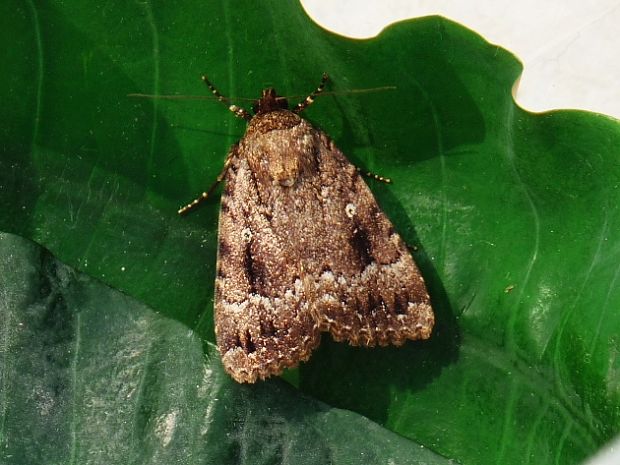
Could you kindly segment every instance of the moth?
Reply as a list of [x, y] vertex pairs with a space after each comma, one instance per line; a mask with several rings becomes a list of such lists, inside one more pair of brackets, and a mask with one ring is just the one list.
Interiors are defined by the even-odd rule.
[[[299, 115], [323, 90], [328, 77], [324, 74], [320, 86], [290, 111], [286, 98], [279, 96], [273, 88], [265, 89], [253, 106], [253, 113], [235, 105], [228, 106], [235, 115], [248, 121], [245, 136], [229, 150], [222, 171], [211, 188], [178, 212], [185, 215], [210, 196], [220, 181], [226, 183], [221, 197], [214, 312], [217, 343], [226, 371], [238, 382], [254, 383], [307, 360], [320, 341], [322, 332], [328, 332], [337, 341], [346, 341], [353, 346], [402, 345], [407, 339], [429, 339], [434, 323], [434, 316], [424, 281], [407, 247], [379, 206], [355, 166], [351, 164], [330, 138]], [[206, 78], [202, 78], [218, 101], [228, 102]]]

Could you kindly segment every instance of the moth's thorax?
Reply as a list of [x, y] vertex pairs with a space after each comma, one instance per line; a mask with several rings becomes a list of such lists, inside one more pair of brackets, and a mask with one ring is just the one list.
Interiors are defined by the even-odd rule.
[[245, 134], [250, 134], [256, 132], [263, 134], [273, 130], [289, 129], [299, 124], [302, 120], [302, 118], [296, 114], [288, 110], [282, 109], [257, 114], [250, 120]]
[[316, 131], [310, 124], [292, 112], [285, 110], [278, 110], [267, 113], [256, 115], [250, 122], [244, 138], [240, 142], [241, 152], [246, 154], [249, 167], [255, 174], [256, 180], [265, 187], [276, 185], [284, 187], [291, 187], [297, 184], [300, 178], [316, 172], [317, 168], [318, 141]]

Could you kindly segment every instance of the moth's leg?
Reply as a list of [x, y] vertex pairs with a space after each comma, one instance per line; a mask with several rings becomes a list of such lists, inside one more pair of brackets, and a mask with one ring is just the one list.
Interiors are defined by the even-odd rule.
[[207, 191], [204, 192], [198, 197], [188, 204], [182, 207], [178, 211], [178, 215], [184, 215], [188, 213], [210, 197], [217, 187], [223, 180], [229, 167], [232, 160], [232, 155], [235, 151], [231, 151], [227, 157], [222, 170], [214, 182]]
[[309, 106], [309, 105], [313, 103], [316, 96], [322, 92], [329, 77], [328, 77], [327, 73], [323, 73], [320, 85], [318, 86], [316, 90], [306, 97], [305, 100], [297, 104], [297, 105], [292, 111], [295, 113], [299, 113]]
[[388, 184], [392, 183], [392, 179], [384, 177], [371, 172], [365, 171], [358, 167], [356, 167], [357, 170], [360, 174]]
[[[222, 95], [208, 79], [206, 75], [201, 77], [203, 81], [208, 87], [214, 96], [221, 102], [227, 105], [230, 100]], [[252, 117], [250, 113], [244, 109], [233, 104], [228, 105], [228, 109], [232, 112], [238, 117], [245, 119], [249, 121]]]

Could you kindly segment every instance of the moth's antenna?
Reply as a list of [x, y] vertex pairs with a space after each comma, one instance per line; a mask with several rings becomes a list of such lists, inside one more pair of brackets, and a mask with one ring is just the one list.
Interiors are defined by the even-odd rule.
[[[215, 96], [209, 95], [186, 95], [180, 94], [170, 95], [135, 93], [129, 93], [126, 97], [156, 99], [165, 100], [217, 100], [228, 103], [236, 100], [252, 102], [256, 102], [256, 98], [251, 98], [237, 97], [233, 98], [221, 97], [221, 99]], [[383, 86], [379, 87], [357, 89], [333, 91], [325, 91], [321, 92], [321, 96], [332, 95], [337, 95], [360, 94], [389, 91], [397, 89], [397, 86]], [[302, 95], [287, 95], [282, 98], [292, 99], [305, 97]]]
[[[244, 109], [234, 104], [228, 105], [228, 109], [232, 112], [238, 117], [248, 120], [248, 121], [252, 119], [251, 114]], [[203, 82], [208, 86], [212, 93], [220, 102], [225, 103], [229, 101], [226, 97], [222, 96], [218, 90], [215, 87], [208, 79], [206, 75], [203, 75], [202, 78]]]
[[253, 98], [235, 97], [234, 99], [225, 97], [219, 99], [215, 96], [207, 95], [184, 95], [180, 94], [170, 95], [153, 94], [135, 93], [129, 93], [126, 97], [139, 98], [144, 98], [166, 100], [218, 100], [224, 102], [231, 102], [234, 100], [239, 100], [251, 102], [255, 102], [257, 100]]
[[316, 90], [309, 95], [292, 110], [295, 113], [299, 113], [313, 103], [316, 96], [320, 94], [323, 90], [327, 81], [328, 81], [329, 77], [327, 73], [323, 73], [321, 81], [319, 85]]
[[328, 91], [322, 92], [322, 96], [329, 95], [338, 95], [357, 94], [372, 93], [377, 92], [381, 92], [393, 90], [398, 90], [397, 86], [379, 86], [381, 87], [366, 88], [346, 90], [336, 91]]
[[[203, 82], [205, 82], [210, 89], [213, 95], [182, 95], [178, 94], [174, 95], [147, 94], [143, 93], [131, 93], [127, 94], [128, 97], [137, 98], [143, 98], [163, 100], [217, 100], [228, 105], [229, 110], [233, 111], [238, 116], [247, 119], [243, 114], [250, 116], [247, 111], [231, 103], [235, 100], [252, 102], [256, 102], [256, 98], [248, 98], [240, 97], [230, 98], [222, 96], [207, 78], [203, 77]], [[333, 91], [323, 91], [324, 84], [323, 81], [319, 87], [293, 110], [298, 113], [311, 104], [316, 96], [321, 95], [337, 95], [358, 94], [380, 92], [396, 90], [397, 86], [384, 86], [369, 88]], [[303, 98], [303, 95], [288, 95], [280, 97], [285, 99]]]

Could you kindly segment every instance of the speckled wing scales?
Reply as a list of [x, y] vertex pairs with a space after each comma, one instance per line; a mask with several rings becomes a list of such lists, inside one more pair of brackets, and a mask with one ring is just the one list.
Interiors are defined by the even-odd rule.
[[401, 345], [408, 339], [427, 339], [430, 335], [435, 320], [423, 279], [406, 246], [376, 202], [373, 195], [355, 168], [324, 133], [316, 131], [320, 162], [319, 166], [321, 190], [323, 199], [324, 239], [321, 247], [325, 252], [321, 261], [314, 264], [310, 271], [316, 277], [312, 312], [322, 331], [329, 331], [337, 341], [345, 340], [354, 345], [370, 346]]
[[226, 185], [221, 204], [215, 311], [215, 326], [218, 344], [226, 370], [238, 381], [251, 382], [276, 374], [307, 359], [319, 342], [321, 331], [330, 332], [335, 339], [363, 346], [402, 344], [408, 339], [424, 339], [430, 336], [434, 318], [423, 280], [407, 248], [377, 204], [372, 194], [356, 170], [325, 134], [311, 126], [308, 122], [288, 111], [271, 111], [250, 121], [246, 135], [231, 151], [227, 159]]
[[234, 146], [227, 157], [228, 167], [225, 178], [226, 183], [221, 202], [215, 302], [215, 328], [218, 345], [225, 368], [234, 379], [240, 382], [253, 382], [281, 372], [286, 368], [295, 366], [301, 361], [306, 361], [320, 340], [320, 332], [309, 310], [309, 303], [302, 286], [300, 266], [288, 262], [286, 245], [270, 223], [270, 208], [262, 203], [256, 184], [255, 173], [250, 170], [246, 158], [239, 156], [238, 146]]

